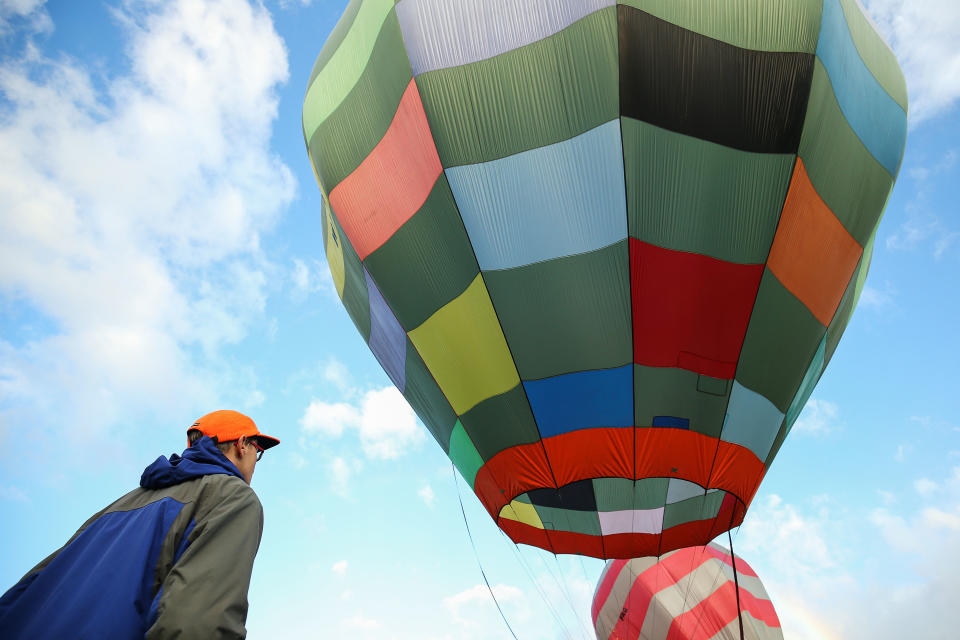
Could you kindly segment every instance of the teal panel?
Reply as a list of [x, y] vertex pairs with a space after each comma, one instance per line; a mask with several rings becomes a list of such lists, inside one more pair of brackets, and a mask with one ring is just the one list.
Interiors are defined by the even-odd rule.
[[440, 308], [464, 292], [479, 273], [479, 268], [459, 215], [445, 175], [441, 174], [420, 210], [405, 223], [380, 247], [366, 258], [366, 266], [403, 327], [408, 331], [415, 329]]
[[825, 364], [826, 348], [826, 334], [815, 353], [812, 361], [801, 383], [796, 395], [787, 412], [786, 417], [787, 430], [791, 429], [797, 418], [801, 413], [822, 373]]
[[845, 19], [855, 46], [860, 57], [881, 86], [899, 105], [905, 112], [908, 108], [908, 93], [905, 79], [894, 53], [878, 33], [870, 20], [861, 9], [857, 0], [840, 0]]
[[765, 460], [777, 435], [784, 418], [784, 413], [778, 409], [765, 397], [749, 389], [734, 381], [721, 438], [723, 441], [736, 444], [751, 450], [759, 460]]
[[478, 471], [483, 466], [483, 461], [475, 447], [458, 420], [450, 437], [449, 456], [452, 461], [468, 484], [472, 487]]
[[622, 120], [624, 157], [630, 236], [663, 248], [708, 255], [717, 259], [742, 264], [759, 264], [765, 261], [770, 249], [792, 173], [794, 158], [793, 154], [773, 154], [748, 152], [666, 130], [625, 116]]
[[609, 247], [584, 254], [556, 259], [512, 269], [484, 272], [484, 280], [522, 380], [540, 379], [576, 371], [614, 368], [632, 362], [632, 324], [630, 302], [629, 256], [626, 240]]

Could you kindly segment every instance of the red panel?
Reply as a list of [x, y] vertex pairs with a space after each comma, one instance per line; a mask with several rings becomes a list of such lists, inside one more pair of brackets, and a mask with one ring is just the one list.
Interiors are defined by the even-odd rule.
[[551, 549], [549, 540], [544, 530], [516, 521], [504, 518], [500, 518], [498, 525], [502, 531], [508, 535], [512, 541], [518, 544], [526, 544], [547, 550]]
[[[708, 545], [705, 548], [712, 556], [732, 567], [734, 566], [731, 555], [723, 553], [716, 548]], [[754, 571], [743, 559], [738, 557], [736, 568], [738, 574], [750, 576], [754, 577], [758, 577]]]
[[737, 363], [763, 270], [763, 265], [743, 265], [726, 262], [699, 254], [668, 250], [630, 238], [631, 283], [633, 311], [634, 359], [637, 364], [658, 367], [678, 367], [713, 377], [729, 379], [734, 377]]
[[518, 445], [500, 452], [482, 466], [478, 472], [473, 488], [483, 504], [495, 519], [499, 515], [500, 509], [518, 495], [530, 490], [540, 488], [558, 488], [554, 482], [542, 443]]
[[661, 535], [660, 555], [683, 548], [706, 545], [712, 538], [711, 534], [715, 520], [712, 516], [710, 519], [683, 523], [664, 529]]
[[[727, 582], [692, 608], [674, 619], [667, 635], [667, 640], [708, 640], [738, 617], [737, 604], [737, 590], [733, 582]], [[750, 612], [752, 616], [772, 627], [779, 627], [780, 623], [770, 600], [760, 599], [744, 589], [739, 589], [740, 606], [743, 611]]]
[[630, 558], [657, 555], [660, 535], [656, 534], [630, 533], [612, 534], [603, 536], [604, 548], [608, 558]]
[[633, 479], [668, 477], [681, 478], [706, 487], [718, 442], [717, 439], [689, 430], [669, 428], [635, 428], [636, 467]]
[[582, 555], [601, 559], [605, 559], [602, 537], [572, 532], [551, 530], [546, 532], [550, 542], [550, 546], [555, 554], [564, 553]]
[[357, 168], [330, 192], [330, 203], [342, 227], [362, 260], [379, 247], [397, 231], [423, 204], [440, 174], [442, 169], [416, 84], [412, 79], [403, 95], [396, 114], [383, 138]]
[[591, 428], [572, 431], [542, 440], [553, 473], [559, 486], [563, 486], [582, 479], [607, 477], [633, 479], [634, 428]]
[[765, 468], [763, 462], [750, 450], [737, 444], [720, 441], [709, 483], [709, 488], [718, 488], [730, 492], [740, 499], [745, 505], [749, 505], [758, 488], [765, 474]]
[[594, 597], [591, 609], [592, 620], [595, 624], [600, 610], [610, 594], [618, 576], [628, 560], [626, 559], [614, 560], [607, 571], [604, 573], [603, 578], [597, 588]]

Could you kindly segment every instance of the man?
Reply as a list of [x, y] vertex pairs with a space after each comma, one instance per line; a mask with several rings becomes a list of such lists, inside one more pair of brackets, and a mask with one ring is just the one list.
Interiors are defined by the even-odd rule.
[[263, 510], [250, 484], [256, 464], [265, 450], [279, 444], [279, 440], [261, 433], [252, 419], [238, 412], [223, 410], [204, 415], [187, 430], [189, 446], [181, 456], [160, 457], [143, 471], [139, 487], [90, 518], [64, 546], [35, 567], [0, 599], [0, 639], [90, 639], [177, 638], [181, 639], [244, 638], [248, 590], [253, 563], [262, 534]]

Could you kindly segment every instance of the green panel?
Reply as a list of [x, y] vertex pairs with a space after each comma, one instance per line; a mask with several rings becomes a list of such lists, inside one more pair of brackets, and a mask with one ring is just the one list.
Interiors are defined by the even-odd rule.
[[669, 483], [669, 478], [647, 478], [636, 481], [620, 478], [597, 478], [592, 480], [598, 511], [646, 510], [664, 507]]
[[878, 82], [895, 101], [907, 112], [908, 106], [908, 96], [906, 82], [895, 55], [878, 33], [854, 0], [840, 0], [853, 41], [861, 58]]
[[571, 138], [617, 117], [619, 113], [619, 83], [616, 8], [612, 7], [591, 14], [560, 32], [531, 44], [489, 59], [457, 67], [432, 71], [418, 75], [417, 82], [442, 164], [447, 167], [484, 162]]
[[521, 502], [528, 504], [532, 504], [532, 502], [527, 493], [523, 493], [512, 500], [516, 501]]
[[632, 6], [678, 26], [744, 48], [764, 51], [799, 52], [813, 53], [816, 49], [820, 28], [822, 0], [792, 0], [788, 2], [772, 2], [768, 0], [670, 0], [619, 0], [618, 4]]
[[367, 64], [382, 26], [388, 17], [398, 26], [393, 0], [364, 0], [358, 9], [358, 13], [338, 48], [332, 52], [326, 64], [316, 72], [306, 92], [303, 110], [303, 129], [305, 138], [309, 140], [319, 124], [323, 122], [344, 99], [357, 82]]
[[634, 365], [635, 424], [640, 427], [651, 427], [655, 416], [666, 416], [690, 419], [690, 430], [719, 439], [724, 419], [731, 386], [728, 381], [717, 381], [725, 383], [723, 395], [699, 390], [701, 383], [699, 374], [684, 369], [651, 367]]
[[406, 383], [403, 395], [446, 453], [450, 451], [451, 432], [457, 422], [457, 418], [452, 408], [411, 342], [407, 339], [405, 375]]
[[402, 34], [396, 17], [392, 16], [385, 24], [376, 42], [369, 64], [353, 88], [308, 139], [310, 155], [315, 164], [316, 170], [328, 192], [358, 167], [383, 137], [394, 117], [403, 94], [412, 79], [412, 71], [404, 49]]
[[666, 505], [664, 511], [663, 526], [664, 530], [677, 525], [690, 522], [715, 518], [718, 513], [724, 497], [726, 493], [722, 491], [716, 491], [700, 496], [692, 497], [673, 504]]
[[537, 512], [546, 530], [565, 531], [597, 536], [601, 536], [599, 517], [595, 511], [582, 511], [563, 509], [538, 505], [534, 505]]
[[820, 196], [852, 236], [863, 246], [874, 231], [893, 185], [893, 180], [888, 172], [869, 152], [843, 116], [824, 68], [818, 59], [815, 64], [807, 115], [799, 149], [799, 153], [812, 184]]
[[809, 310], [780, 283], [769, 269], [765, 269], [763, 274], [754, 308], [747, 331], [736, 373], [736, 379], [747, 388], [761, 394], [773, 403], [780, 412], [786, 412], [817, 348], [826, 331]]
[[409, 331], [421, 325], [430, 315], [462, 293], [478, 275], [479, 269], [468, 237], [462, 223], [445, 174], [441, 174], [420, 210], [412, 217], [389, 239], [366, 259], [366, 265], [402, 326]]
[[461, 421], [484, 461], [488, 461], [500, 451], [519, 444], [530, 444], [540, 441], [540, 435], [522, 385], [518, 385], [512, 389], [504, 393], [482, 401], [461, 416]]
[[505, 270], [484, 272], [484, 279], [521, 378], [525, 380], [539, 379], [577, 371], [612, 368], [632, 362], [632, 321], [630, 303], [629, 253], [626, 240], [600, 250]]
[[328, 37], [315, 62], [307, 86], [309, 87], [317, 75], [327, 64], [335, 52], [340, 46], [351, 29], [358, 13], [360, 6], [364, 0], [351, 0], [347, 7]]
[[359, 258], [335, 216], [332, 216], [333, 223], [336, 228], [336, 235], [341, 243], [343, 255], [345, 276], [342, 302], [365, 342], [369, 342], [370, 330], [370, 311], [366, 280], [362, 264]]
[[450, 438], [449, 456], [463, 477], [472, 488], [476, 475], [483, 464], [483, 460], [467, 434], [458, 419]]
[[622, 121], [625, 174], [628, 200], [629, 236], [660, 247], [708, 255], [721, 260], [743, 264], [763, 264], [769, 252], [791, 176], [794, 160], [794, 155], [754, 153], [735, 149], [662, 129], [625, 116]]

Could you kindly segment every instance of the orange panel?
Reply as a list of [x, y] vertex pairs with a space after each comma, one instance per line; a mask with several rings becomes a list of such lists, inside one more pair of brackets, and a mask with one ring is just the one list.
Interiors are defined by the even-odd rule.
[[412, 79], [403, 95], [396, 114], [383, 138], [357, 168], [331, 191], [329, 199], [336, 216], [362, 261], [384, 243], [423, 205], [442, 169], [416, 84]]
[[746, 448], [736, 444], [720, 441], [708, 487], [722, 489], [736, 496], [746, 505], [750, 504], [765, 474], [765, 468], [763, 462], [759, 460], [753, 452]]
[[519, 445], [507, 449], [497, 454], [483, 465], [478, 472], [474, 485], [474, 491], [495, 520], [499, 515], [501, 508], [517, 496], [532, 489], [545, 488], [557, 489], [541, 442]]
[[710, 475], [710, 470], [718, 443], [718, 439], [695, 432], [682, 429], [668, 428], [636, 428], [635, 433], [636, 466], [634, 479], [669, 477], [679, 478], [693, 482], [705, 487]]
[[601, 559], [605, 558], [602, 537], [572, 532], [550, 530], [546, 532], [550, 541], [551, 549], [554, 554], [564, 553], [582, 555]]
[[657, 555], [659, 546], [660, 534], [628, 533], [612, 534], [603, 536], [603, 542], [608, 558], [619, 558], [628, 559], [632, 558]]
[[589, 478], [614, 477], [633, 479], [634, 428], [591, 428], [571, 431], [542, 440], [552, 470], [558, 485], [563, 486], [572, 482]]
[[499, 520], [498, 525], [502, 530], [514, 542], [518, 544], [526, 544], [549, 550], [550, 548], [550, 543], [545, 530], [541, 529], [513, 520], [504, 518]]
[[810, 182], [802, 160], [798, 158], [767, 264], [780, 282], [803, 303], [824, 326], [829, 325], [856, 267], [863, 250], [823, 201]]

